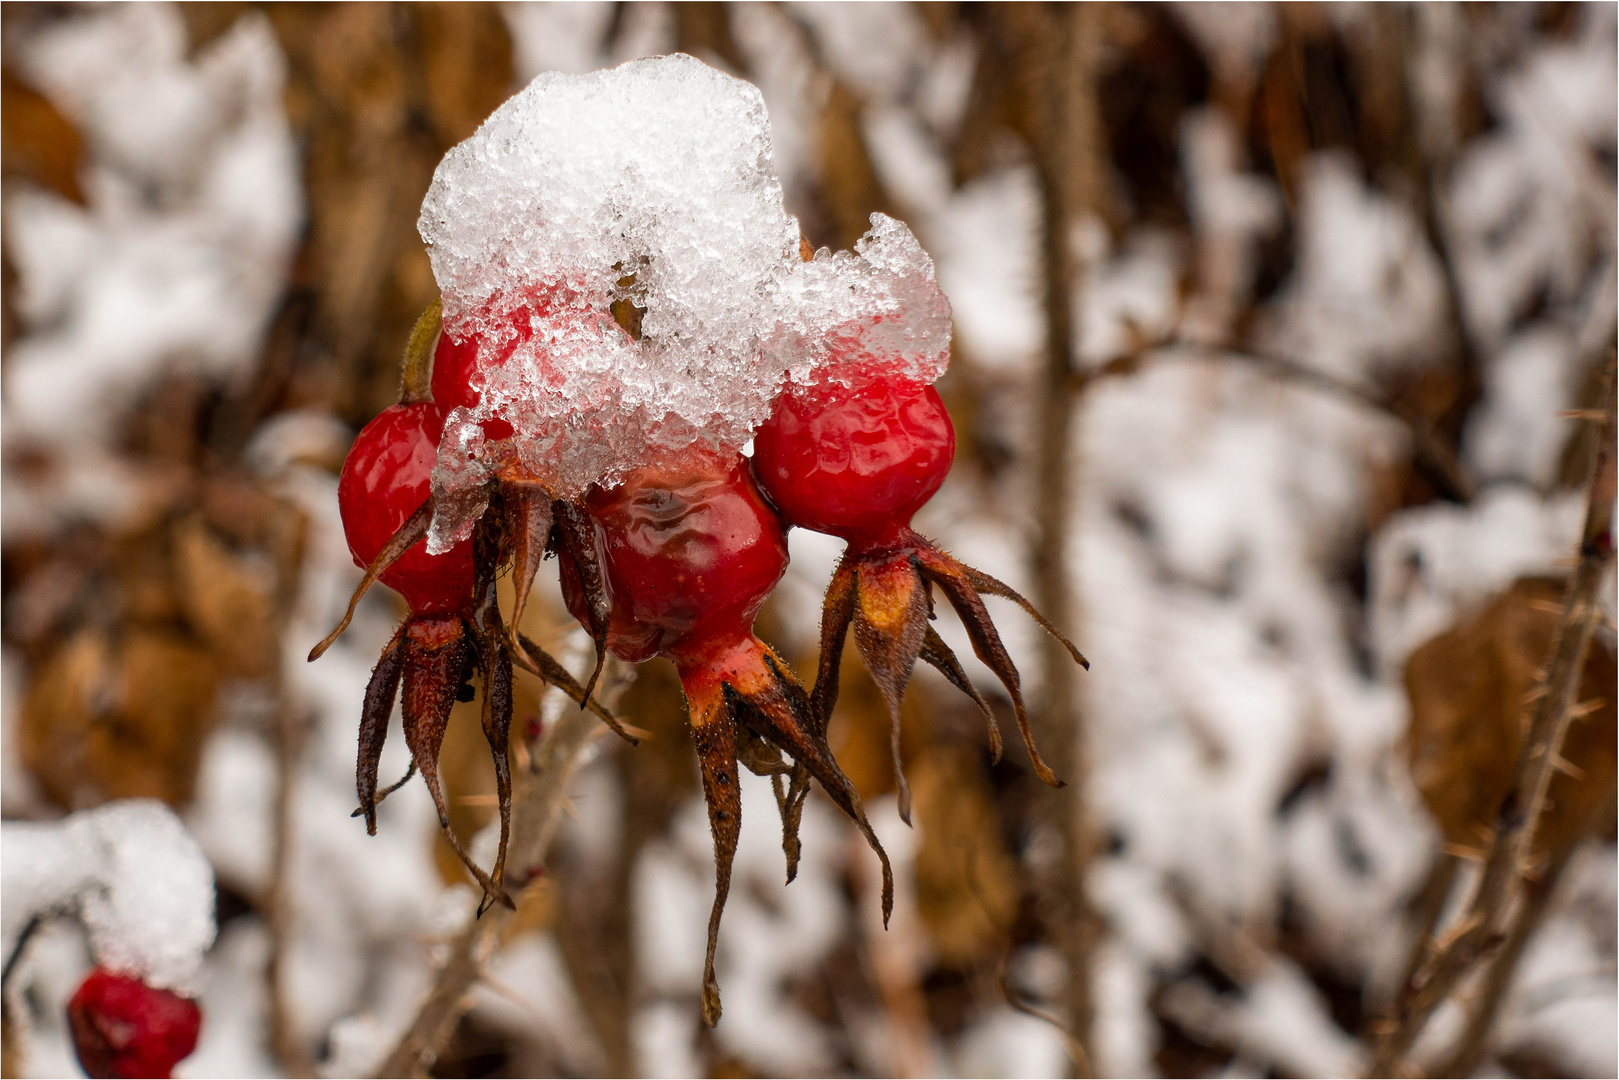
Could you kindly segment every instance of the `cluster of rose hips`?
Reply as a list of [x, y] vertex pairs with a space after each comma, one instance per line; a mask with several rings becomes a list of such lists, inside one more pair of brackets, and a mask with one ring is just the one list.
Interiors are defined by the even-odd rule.
[[[572, 500], [521, 464], [512, 426], [500, 418], [484, 421], [488, 506], [470, 538], [435, 556], [423, 544], [434, 509], [430, 480], [448, 412], [477, 405], [476, 338], [459, 341], [442, 332], [433, 353], [430, 401], [411, 394], [362, 429], [343, 467], [338, 498], [351, 552], [367, 573], [349, 608], [379, 578], [405, 596], [411, 612], [387, 646], [367, 688], [359, 737], [358, 810], [374, 833], [378, 760], [395, 698], [402, 692], [403, 732], [451, 843], [491, 901], [512, 904], [502, 882], [510, 816], [509, 737], [513, 664], [553, 683], [629, 737], [584, 685], [515, 629], [544, 555], [556, 553], [567, 607], [597, 642], [597, 674], [607, 652], [634, 664], [660, 655], [675, 662], [685, 694], [716, 851], [716, 895], [709, 926], [703, 1009], [710, 1025], [720, 1014], [713, 955], [740, 829], [739, 765], [772, 778], [782, 819], [789, 882], [796, 872], [798, 823], [812, 778], [856, 824], [883, 861], [885, 921], [892, 903], [892, 873], [851, 782], [834, 760], [826, 737], [848, 627], [889, 708], [901, 813], [909, 822], [909, 795], [898, 760], [900, 702], [916, 661], [926, 661], [976, 701], [989, 720], [993, 752], [1001, 752], [994, 716], [945, 642], [930, 628], [935, 584], [965, 624], [976, 654], [1004, 683], [1036, 771], [1048, 784], [1061, 784], [1034, 749], [1015, 668], [980, 598], [985, 592], [1017, 601], [1084, 664], [1084, 658], [1012, 588], [948, 556], [909, 527], [914, 513], [940, 488], [954, 458], [951, 420], [935, 388], [884, 371], [866, 355], [834, 356], [814, 384], [785, 389], [755, 436], [753, 457], [695, 446]], [[810, 690], [752, 630], [755, 617], [787, 566], [787, 529], [796, 526], [840, 537], [849, 543], [825, 597], [818, 677]], [[450, 833], [436, 762], [453, 703], [473, 698], [472, 679], [483, 686], [482, 722], [496, 765], [502, 841], [492, 870], [479, 868]], [[495, 577], [509, 565], [517, 594], [509, 620], [496, 603]], [[613, 311], [627, 335], [636, 328]]]

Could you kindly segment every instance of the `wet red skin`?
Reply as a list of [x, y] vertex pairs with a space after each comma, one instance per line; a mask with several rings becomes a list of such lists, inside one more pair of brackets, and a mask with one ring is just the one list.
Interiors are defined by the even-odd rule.
[[[357, 566], [367, 567], [407, 518], [427, 499], [445, 416], [436, 403], [397, 404], [381, 412], [358, 436], [345, 461], [339, 483], [339, 507], [349, 545]], [[440, 556], [427, 553], [425, 539], [408, 550], [381, 575], [381, 581], [402, 594], [416, 615], [455, 615], [470, 612], [474, 577], [473, 544], [470, 538]]]
[[783, 392], [771, 416], [755, 433], [752, 466], [760, 486], [790, 524], [844, 538], [861, 550], [901, 546], [912, 516], [939, 489], [953, 462], [956, 441], [948, 412], [933, 386], [880, 376], [851, 388], [830, 382]]
[[[471, 379], [474, 372], [479, 343], [477, 335], [468, 335], [464, 341], [456, 342], [448, 332], [441, 334], [435, 350], [430, 388], [434, 399], [446, 416], [457, 407], [473, 409], [481, 402], [481, 392], [472, 388]], [[512, 437], [514, 428], [507, 421], [493, 417], [481, 424], [487, 440], [497, 440]], [[514, 341], [506, 351], [506, 357], [515, 349], [518, 342]]]
[[[722, 460], [695, 454], [677, 466], [637, 470], [612, 490], [593, 489], [584, 500], [596, 529], [611, 600], [608, 647], [620, 659], [638, 663], [659, 655], [671, 657], [682, 667], [703, 666], [750, 641], [753, 619], [788, 565], [785, 527], [753, 482], [744, 459]], [[564, 557], [561, 578], [569, 608], [583, 623], [588, 608], [573, 565]]]
[[66, 1007], [77, 1056], [88, 1076], [98, 1078], [170, 1077], [174, 1065], [195, 1050], [202, 1016], [197, 1003], [166, 990], [152, 988], [133, 976], [95, 968], [79, 987]]

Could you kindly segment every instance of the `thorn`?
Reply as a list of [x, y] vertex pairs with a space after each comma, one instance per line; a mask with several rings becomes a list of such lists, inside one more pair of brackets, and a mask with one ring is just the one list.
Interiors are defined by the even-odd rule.
[[1447, 842], [1441, 848], [1443, 853], [1468, 861], [1482, 863], [1488, 855], [1485, 850]]
[[1606, 703], [1606, 699], [1596, 698], [1572, 706], [1569, 711], [1569, 717], [1573, 720], [1581, 720], [1601, 709]]
[[1553, 754], [1551, 758], [1551, 766], [1558, 771], [1570, 776], [1576, 780], [1583, 780], [1586, 775], [1585, 771], [1566, 759], [1560, 754]]

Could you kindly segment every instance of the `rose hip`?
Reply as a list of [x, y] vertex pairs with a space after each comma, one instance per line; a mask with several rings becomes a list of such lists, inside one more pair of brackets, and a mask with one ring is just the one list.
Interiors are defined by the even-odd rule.
[[[755, 486], [743, 458], [692, 451], [676, 463], [636, 471], [612, 489], [592, 491], [585, 501], [595, 528], [611, 606], [606, 640], [609, 651], [632, 663], [663, 655], [675, 662], [685, 693], [716, 850], [716, 895], [710, 921], [704, 984], [704, 1016], [711, 1025], [721, 1014], [713, 956], [740, 830], [739, 761], [759, 775], [772, 775], [782, 812], [789, 881], [796, 872], [798, 816], [812, 776], [862, 831], [884, 862], [884, 919], [892, 905], [892, 875], [852, 784], [833, 760], [824, 732], [802, 687], [785, 662], [751, 632], [754, 618], [787, 565], [785, 527]], [[563, 553], [562, 588], [570, 609], [584, 621], [587, 597], [571, 557]], [[780, 776], [791, 776], [790, 789], [781, 791]], [[790, 768], [781, 758], [783, 751], [795, 760]]]
[[954, 429], [942, 400], [934, 387], [898, 379], [876, 379], [857, 392], [831, 382], [781, 395], [771, 416], [755, 434], [754, 469], [770, 499], [794, 525], [873, 546], [894, 542], [917, 510], [940, 488], [951, 466], [955, 451]]
[[[436, 404], [422, 403], [396, 405], [384, 410], [361, 431], [344, 462], [338, 489], [339, 507], [350, 549], [357, 565], [368, 568], [406, 521], [427, 502], [445, 414]], [[395, 558], [379, 579], [403, 595], [415, 614], [454, 615], [470, 611], [474, 578], [473, 545], [469, 538], [442, 555], [428, 554], [425, 542], [417, 542]]]
[[954, 457], [954, 432], [941, 398], [932, 387], [871, 372], [871, 362], [845, 359], [812, 386], [790, 388], [777, 399], [772, 415], [756, 432], [753, 468], [761, 487], [790, 524], [842, 537], [849, 544], [829, 587], [823, 609], [820, 658], [814, 705], [824, 725], [837, 699], [839, 666], [848, 628], [854, 624], [856, 646], [883, 695], [890, 713], [892, 750], [902, 818], [910, 821], [910, 794], [899, 759], [901, 701], [916, 661], [928, 662], [975, 700], [988, 719], [992, 752], [998, 758], [1002, 744], [992, 713], [946, 644], [929, 625], [932, 614], [931, 584], [937, 584], [965, 625], [977, 656], [996, 673], [1011, 697], [1021, 733], [1037, 775], [1054, 786], [1062, 784], [1037, 753], [1029, 728], [1017, 671], [980, 597], [983, 592], [1012, 599], [1062, 642], [1080, 665], [1089, 666], [1080, 652], [1017, 592], [994, 578], [957, 561], [910, 528], [911, 517], [939, 489]]
[[202, 1014], [196, 1002], [167, 990], [151, 987], [133, 975], [118, 973], [97, 967], [83, 981], [66, 1007], [76, 1055], [87, 1075], [94, 1078], [119, 1078], [170, 1077], [173, 1067], [196, 1049]]

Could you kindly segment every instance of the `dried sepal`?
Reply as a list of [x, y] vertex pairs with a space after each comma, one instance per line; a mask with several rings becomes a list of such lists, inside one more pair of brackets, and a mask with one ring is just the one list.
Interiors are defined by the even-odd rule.
[[903, 822], [911, 825], [911, 794], [901, 761], [901, 706], [905, 690], [925, 638], [929, 610], [927, 586], [906, 552], [884, 561], [864, 561], [855, 572], [857, 601], [852, 622], [857, 649], [884, 699], [890, 718], [890, 745], [898, 793], [898, 809]]
[[908, 810], [908, 788], [898, 756], [899, 703], [916, 660], [926, 661], [976, 702], [988, 720], [992, 755], [999, 761], [1002, 746], [992, 710], [970, 681], [952, 651], [927, 623], [932, 616], [930, 586], [937, 585], [962, 621], [977, 656], [997, 675], [1012, 701], [1019, 729], [1037, 776], [1054, 787], [1064, 786], [1037, 752], [1021, 690], [1021, 678], [984, 605], [981, 594], [1001, 596], [1019, 604], [1084, 667], [1090, 666], [1082, 653], [1025, 598], [999, 580], [963, 564], [908, 528], [897, 543], [866, 551], [852, 545], [837, 567], [823, 604], [819, 672], [813, 696], [814, 708], [824, 728], [838, 697], [838, 670], [845, 636], [851, 625], [856, 629], [856, 644], [890, 710], [892, 742], [902, 815]]
[[402, 708], [405, 739], [437, 809], [441, 828], [452, 849], [486, 893], [511, 908], [516, 906], [504, 888], [472, 860], [450, 828], [449, 814], [440, 783], [438, 760], [448, 722], [471, 652], [467, 623], [459, 617], [416, 617], [405, 627]]
[[588, 605], [588, 626], [596, 651], [596, 663], [584, 686], [585, 698], [580, 699], [581, 707], [598, 682], [606, 657], [611, 603], [607, 592], [605, 576], [597, 553], [594, 528], [583, 508], [568, 500], [557, 500], [553, 507], [556, 542], [572, 561]]
[[717, 1023], [722, 1011], [715, 964], [719, 928], [729, 890], [733, 865], [740, 834], [741, 804], [737, 772], [735, 725], [724, 693], [716, 694], [701, 713], [692, 712], [691, 726], [698, 757], [704, 796], [708, 811], [715, 852], [715, 894], [709, 922], [703, 981], [703, 1015], [710, 1028]]
[[384, 547], [372, 561], [352, 595], [346, 611], [336, 628], [310, 651], [308, 659], [311, 663], [320, 658], [349, 626], [361, 599], [386, 570], [402, 555], [426, 536], [433, 512], [433, 501], [430, 496], [400, 526]]
[[375, 835], [378, 774], [381, 753], [384, 746], [394, 703], [398, 695], [402, 674], [405, 625], [401, 625], [381, 655], [366, 687], [359, 733], [356, 784], [360, 806], [357, 812], [364, 815], [368, 835]]

